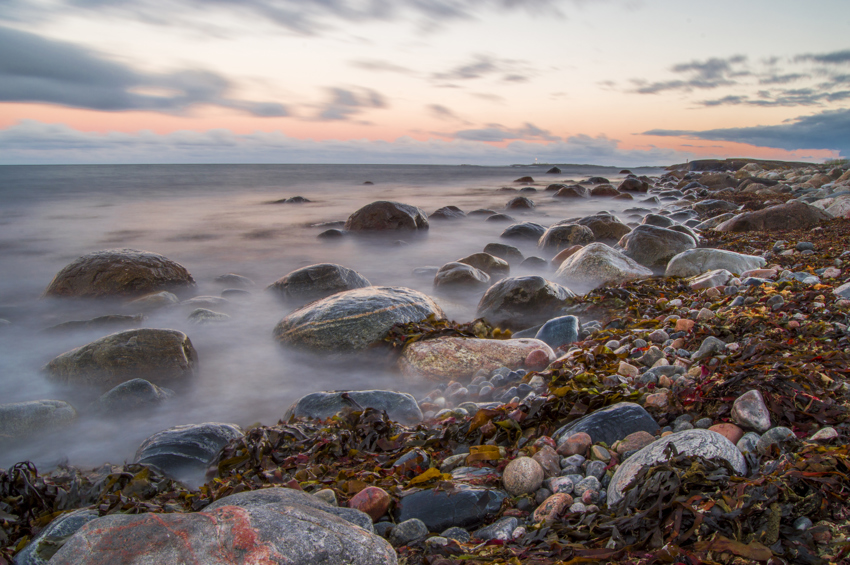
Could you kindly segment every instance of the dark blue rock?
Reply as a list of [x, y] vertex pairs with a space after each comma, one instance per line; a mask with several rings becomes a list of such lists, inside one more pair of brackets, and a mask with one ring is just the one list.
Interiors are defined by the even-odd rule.
[[430, 532], [440, 532], [451, 527], [471, 528], [479, 526], [490, 516], [497, 514], [501, 507], [502, 501], [508, 496], [504, 491], [474, 487], [461, 487], [457, 491], [451, 492], [432, 490], [424, 490], [407, 495], [399, 501], [396, 512], [396, 522], [402, 522], [414, 518], [422, 520]]
[[535, 338], [543, 341], [554, 349], [577, 341], [578, 337], [578, 330], [579, 320], [574, 316], [568, 315], [554, 318], [544, 323], [540, 330], [536, 333]]
[[584, 432], [589, 435], [594, 443], [603, 442], [610, 446], [616, 441], [624, 438], [630, 434], [639, 431], [645, 431], [654, 435], [658, 430], [659, 426], [649, 413], [641, 405], [625, 402], [621, 402], [583, 417], [558, 429], [553, 436], [558, 444], [576, 432]]

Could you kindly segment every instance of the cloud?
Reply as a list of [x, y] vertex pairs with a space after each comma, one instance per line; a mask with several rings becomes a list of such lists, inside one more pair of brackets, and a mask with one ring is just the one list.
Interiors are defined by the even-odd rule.
[[178, 25], [204, 28], [207, 24], [197, 17], [199, 13], [217, 14], [243, 17], [247, 14], [297, 34], [310, 35], [324, 32], [335, 23], [342, 24], [381, 21], [394, 22], [404, 18], [412, 18], [423, 29], [435, 28], [451, 22], [474, 20], [481, 12], [523, 11], [537, 17], [559, 17], [563, 15], [563, 5], [580, 4], [582, 0], [447, 0], [434, 1], [412, 0], [217, 0], [213, 1], [203, 0], [4, 0], [0, 18], [9, 21], [24, 21], [47, 20], [70, 15], [81, 17], [120, 17], [165, 26]]
[[499, 142], [511, 140], [528, 140], [559, 141], [562, 139], [553, 135], [547, 130], [541, 129], [527, 122], [522, 128], [506, 128], [498, 124], [490, 124], [485, 128], [460, 130], [450, 136], [454, 138], [471, 141], [488, 142]]
[[459, 116], [452, 110], [442, 105], [436, 104], [431, 104], [426, 107], [431, 116], [439, 120], [450, 121], [458, 121], [467, 124], [470, 123]]
[[700, 131], [672, 130], [659, 129], [646, 131], [642, 135], [668, 136], [717, 141], [727, 141], [788, 150], [811, 149], [819, 149], [837, 151], [844, 155], [850, 155], [850, 138], [847, 134], [850, 129], [850, 108], [841, 110], [825, 111], [815, 115], [801, 116], [780, 125], [717, 129]]
[[782, 75], [772, 74], [764, 75], [759, 78], [759, 84], [764, 85], [786, 84], [810, 77], [810, 75], [799, 73], [790, 73]]
[[363, 70], [381, 72], [386, 72], [410, 75], [416, 74], [416, 72], [412, 69], [387, 61], [375, 59], [361, 59], [348, 62], [352, 66]]
[[106, 58], [99, 54], [71, 43], [47, 39], [37, 35], [0, 26], [0, 102], [37, 102], [104, 111], [144, 110], [172, 114], [181, 114], [198, 105], [212, 105], [240, 110], [258, 116], [286, 116], [289, 112], [285, 106], [276, 102], [261, 102], [238, 100], [228, 96], [234, 85], [223, 76], [209, 71], [193, 69], [163, 74], [144, 73]]
[[783, 107], [819, 105], [823, 102], [837, 102], [850, 98], [850, 91], [841, 91], [829, 92], [819, 91], [809, 88], [802, 89], [782, 90], [775, 94], [769, 91], [760, 91], [757, 98], [753, 99], [747, 96], [739, 96], [731, 95], [719, 99], [705, 100], [698, 103], [704, 106], [743, 105], [769, 107]]
[[810, 61], [825, 64], [850, 64], [850, 49], [828, 53], [820, 54], [806, 54], [797, 56], [794, 60], [798, 62], [803, 61]]
[[315, 119], [324, 121], [348, 120], [353, 116], [367, 109], [381, 109], [389, 107], [386, 101], [381, 94], [369, 88], [355, 87], [350, 88], [332, 87], [326, 89], [329, 99], [321, 105]]
[[693, 158], [692, 154], [663, 149], [623, 150], [617, 140], [580, 135], [556, 142], [515, 141], [502, 148], [481, 142], [458, 139], [448, 141], [434, 139], [423, 141], [402, 137], [391, 142], [362, 140], [339, 141], [335, 140], [318, 141], [293, 139], [280, 132], [258, 132], [240, 135], [227, 130], [212, 130], [205, 132], [180, 131], [162, 135], [151, 132], [111, 133], [82, 132], [60, 124], [48, 124], [31, 120], [25, 120], [0, 132], [0, 164], [123, 163], [389, 163], [456, 164], [467, 163], [498, 165], [533, 162], [535, 158], [543, 162], [562, 163], [588, 163], [617, 166], [657, 165]]
[[632, 79], [631, 81], [636, 87], [631, 91], [642, 94], [655, 94], [666, 91], [673, 90], [691, 91], [695, 89], [712, 89], [737, 83], [732, 79], [750, 75], [749, 71], [735, 68], [747, 62], [745, 56], [737, 55], [725, 59], [713, 58], [703, 61], [693, 61], [674, 65], [670, 70], [675, 73], [692, 75], [689, 78], [655, 82], [651, 83], [642, 79]]
[[508, 82], [525, 82], [535, 73], [526, 61], [499, 58], [491, 55], [483, 54], [478, 54], [470, 61], [454, 67], [447, 71], [432, 73], [432, 79], [439, 81], [464, 81], [485, 78], [495, 75], [502, 75], [501, 80]]

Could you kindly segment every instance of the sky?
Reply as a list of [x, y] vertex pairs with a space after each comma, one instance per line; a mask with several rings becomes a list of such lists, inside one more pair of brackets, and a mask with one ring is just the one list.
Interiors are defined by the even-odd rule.
[[665, 165], [700, 158], [746, 157], [820, 162], [850, 156], [850, 7], [847, 0], [361, 0], [0, 0], [0, 164], [237, 163], [402, 163], [504, 165], [519, 163], [583, 163], [620, 166]]

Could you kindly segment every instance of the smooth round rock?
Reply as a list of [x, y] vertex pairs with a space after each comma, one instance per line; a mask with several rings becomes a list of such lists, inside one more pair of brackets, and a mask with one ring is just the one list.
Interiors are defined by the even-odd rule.
[[284, 421], [291, 417], [302, 418], [325, 419], [333, 416], [347, 407], [357, 410], [369, 408], [385, 411], [390, 419], [408, 425], [419, 423], [422, 419], [422, 413], [414, 397], [407, 393], [384, 390], [367, 390], [363, 391], [335, 391], [311, 393], [297, 400], [287, 411], [284, 415]]
[[551, 250], [556, 252], [577, 245], [584, 245], [593, 242], [595, 238], [592, 231], [588, 227], [577, 224], [570, 224], [562, 225], [556, 224], [547, 229], [538, 241], [538, 247], [542, 249]]
[[369, 486], [359, 492], [349, 500], [349, 507], [362, 511], [371, 517], [373, 521], [376, 521], [385, 514], [389, 508], [391, 501], [391, 497], [386, 491], [379, 487]]
[[376, 201], [361, 208], [352, 214], [345, 223], [344, 229], [348, 231], [367, 231], [428, 230], [429, 224], [425, 212], [418, 207], [391, 201]]
[[72, 297], [138, 296], [164, 290], [179, 292], [195, 286], [195, 282], [190, 273], [181, 265], [159, 254], [131, 249], [111, 249], [90, 253], [80, 257], [59, 271], [45, 291], [45, 296]]
[[457, 262], [449, 262], [440, 267], [434, 278], [434, 286], [440, 288], [454, 288], [458, 287], [471, 288], [485, 288], [489, 286], [490, 282], [490, 276], [486, 273], [468, 264]]
[[106, 391], [128, 380], [140, 378], [161, 386], [176, 384], [194, 375], [198, 362], [197, 354], [187, 334], [174, 330], [141, 328], [113, 334], [62, 354], [50, 361], [44, 368], [49, 380], [66, 385], [87, 385]]
[[536, 332], [535, 338], [544, 342], [554, 349], [570, 344], [578, 340], [579, 319], [574, 316], [563, 316], [551, 319], [544, 323], [542, 327]]
[[747, 255], [725, 250], [709, 248], [700, 248], [687, 250], [672, 257], [668, 263], [665, 272], [665, 277], [693, 277], [709, 271], [722, 269], [738, 274], [764, 266], [767, 262], [764, 258], [751, 255]]
[[24, 439], [36, 434], [60, 429], [74, 421], [77, 416], [76, 410], [68, 402], [57, 400], [37, 400], [30, 401], [0, 404], [0, 442]]
[[638, 226], [620, 239], [619, 244], [623, 249], [624, 254], [643, 266], [653, 268], [666, 267], [668, 261], [676, 255], [696, 246], [694, 239], [688, 235], [666, 228], [644, 224]]
[[499, 327], [514, 329], [522, 329], [543, 323], [559, 314], [562, 309], [567, 306], [576, 295], [569, 289], [561, 285], [547, 280], [539, 276], [508, 277], [491, 286], [479, 301], [476, 316], [485, 318], [488, 322]]
[[743, 456], [736, 446], [723, 436], [712, 431], [700, 429], [691, 429], [666, 436], [659, 439], [635, 453], [620, 465], [612, 478], [608, 487], [607, 500], [609, 506], [616, 504], [623, 498], [625, 488], [643, 467], [655, 465], [666, 460], [665, 450], [669, 444], [673, 443], [680, 455], [699, 456], [709, 459], [723, 459], [730, 463], [737, 474], [744, 475], [748, 469]]
[[491, 277], [503, 277], [508, 275], [510, 271], [509, 263], [505, 260], [485, 252], [479, 252], [457, 260], [457, 262], [466, 264], [486, 273]]
[[535, 222], [523, 222], [508, 226], [499, 236], [503, 238], [508, 238], [527, 239], [537, 241], [547, 229], [542, 225]]
[[621, 222], [615, 215], [605, 212], [601, 212], [594, 215], [582, 217], [574, 222], [590, 228], [594, 235], [595, 241], [614, 242], [619, 241], [623, 236], [631, 231], [631, 228]]
[[177, 426], [161, 431], [147, 438], [138, 448], [134, 461], [138, 463], [152, 465], [158, 468], [171, 477], [188, 480], [201, 478], [210, 464], [216, 459], [222, 448], [230, 442], [243, 436], [242, 430], [237, 425], [218, 423], [204, 423]]
[[502, 478], [503, 485], [510, 495], [516, 496], [536, 492], [540, 487], [544, 479], [544, 471], [540, 464], [532, 458], [526, 457], [518, 457], [512, 461], [505, 467]]
[[745, 428], [749, 428], [754, 429], [759, 432], [764, 432], [771, 428], [771, 420], [769, 411], [759, 390], [750, 390], [737, 398], [733, 404], [731, 414], [732, 419], [739, 425]]
[[399, 287], [368, 287], [338, 293], [307, 305], [289, 314], [278, 323], [274, 330], [274, 337], [281, 344], [315, 351], [334, 352], [348, 352], [362, 350], [381, 340], [393, 325], [400, 323], [419, 322], [432, 315], [444, 319], [443, 311], [431, 298], [417, 291]]
[[582, 417], [558, 429], [552, 436], [558, 443], [559, 447], [568, 438], [579, 432], [585, 432], [591, 437], [592, 443], [603, 442], [608, 445], [612, 445], [616, 442], [637, 431], [644, 431], [654, 435], [659, 429], [658, 424], [648, 412], [640, 405], [627, 402], [621, 402]]
[[175, 396], [175, 392], [169, 389], [160, 387], [144, 379], [138, 379], [129, 380], [115, 387], [102, 395], [89, 407], [89, 411], [96, 414], [112, 416], [119, 416], [125, 413], [146, 409], [151, 409], [164, 403]]
[[339, 292], [372, 286], [370, 282], [364, 277], [355, 271], [337, 264], [323, 263], [301, 268], [291, 272], [270, 285], [266, 288], [287, 300], [299, 303], [307, 302], [326, 297]]
[[596, 242], [588, 245], [566, 259], [557, 270], [554, 280], [584, 290], [588, 290], [607, 284], [616, 284], [634, 279], [652, 276], [652, 271], [634, 260], [603, 243]]
[[426, 526], [428, 531], [440, 532], [452, 527], [473, 528], [481, 524], [487, 519], [498, 513], [507, 494], [502, 490], [468, 486], [455, 482], [455, 488], [452, 492], [442, 490], [430, 489], [414, 492], [403, 496], [398, 502], [395, 519], [400, 523], [412, 518], [420, 519]]

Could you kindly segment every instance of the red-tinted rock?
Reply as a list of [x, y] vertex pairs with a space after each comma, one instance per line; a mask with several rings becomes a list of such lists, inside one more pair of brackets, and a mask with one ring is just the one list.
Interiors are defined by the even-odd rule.
[[644, 431], [637, 431], [627, 436], [616, 445], [616, 450], [619, 455], [627, 452], [641, 449], [656, 440], [654, 435]]
[[713, 425], [707, 429], [716, 432], [727, 438], [731, 443], [737, 444], [744, 434], [743, 430], [735, 424], [727, 423]]
[[558, 446], [557, 453], [563, 456], [577, 455], [584, 455], [592, 444], [593, 443], [590, 435], [584, 432], [579, 432], [572, 435]]
[[534, 512], [533, 517], [533, 523], [553, 524], [573, 503], [573, 498], [569, 494], [561, 493], [556, 493], [547, 498]]
[[525, 361], [525, 367], [533, 371], [541, 371], [547, 368], [551, 360], [548, 352], [542, 349], [537, 349], [528, 354]]
[[570, 247], [561, 251], [551, 260], [551, 264], [555, 267], [559, 267], [563, 261], [584, 247], [581, 245], [574, 245]]
[[560, 458], [557, 452], [551, 446], [546, 446], [533, 455], [532, 459], [538, 462], [544, 471], [544, 478], [547, 478], [559, 475], [561, 470], [560, 467]]
[[349, 502], [349, 507], [363, 511], [371, 517], [373, 521], [376, 521], [387, 512], [391, 501], [390, 495], [381, 488], [370, 486], [357, 493]]

